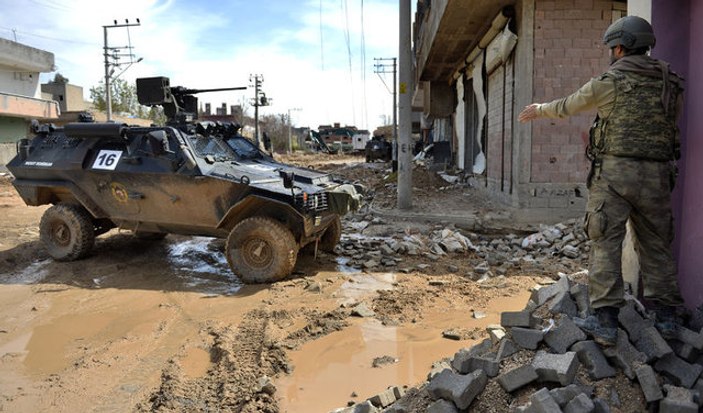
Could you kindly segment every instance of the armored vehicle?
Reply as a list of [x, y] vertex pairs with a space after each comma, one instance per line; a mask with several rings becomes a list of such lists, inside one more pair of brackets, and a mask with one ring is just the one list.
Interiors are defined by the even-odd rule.
[[7, 166], [15, 178], [13, 184], [26, 204], [33, 206], [51, 204], [40, 221], [40, 239], [55, 260], [68, 261], [85, 257], [90, 251], [96, 236], [116, 227], [133, 231], [138, 238], [162, 239], [168, 233], [226, 238], [226, 258], [234, 273], [247, 283], [273, 282], [290, 274], [296, 262], [298, 251], [308, 244], [321, 251], [332, 251], [341, 236], [340, 216], [357, 207], [360, 197], [355, 186], [337, 181], [329, 175], [276, 162], [239, 133], [239, 125], [230, 123], [197, 122], [197, 92], [212, 91], [171, 87], [167, 77], [137, 79], [138, 100], [143, 105], [162, 105], [168, 120], [166, 126], [139, 127], [113, 123], [78, 122], [59, 127], [33, 122], [34, 138], [19, 140], [17, 155]]

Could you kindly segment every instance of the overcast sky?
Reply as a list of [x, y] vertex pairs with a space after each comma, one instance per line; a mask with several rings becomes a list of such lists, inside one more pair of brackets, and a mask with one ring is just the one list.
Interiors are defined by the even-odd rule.
[[[87, 98], [89, 89], [104, 79], [103, 44], [103, 26], [140, 19], [141, 26], [129, 28], [113, 28], [108, 30], [109, 47], [133, 46], [132, 54], [144, 60], [130, 67], [121, 77], [132, 83], [137, 77], [168, 76], [172, 85], [200, 88], [248, 86], [250, 74], [263, 74], [263, 91], [274, 101], [270, 107], [261, 107], [261, 113], [287, 113], [289, 109], [300, 108], [291, 114], [294, 125], [316, 127], [320, 124], [338, 122], [372, 130], [382, 124], [383, 115], [390, 118], [392, 113], [392, 74], [382, 75], [386, 84], [374, 72], [374, 58], [389, 58], [398, 56], [398, 0], [225, 0], [121, 0], [108, 2], [92, 0], [0, 0], [0, 37], [54, 53], [56, 70], [75, 84], [83, 87]], [[225, 101], [228, 106], [253, 99], [253, 88], [243, 91], [199, 95], [200, 101], [212, 103], [213, 109]], [[53, 78], [53, 73], [42, 75], [43, 82]], [[253, 107], [247, 111], [253, 117]]]

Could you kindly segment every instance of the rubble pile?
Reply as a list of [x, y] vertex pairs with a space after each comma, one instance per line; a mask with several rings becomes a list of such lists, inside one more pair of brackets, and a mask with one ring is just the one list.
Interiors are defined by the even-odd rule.
[[363, 235], [364, 230], [372, 225], [385, 224], [382, 219], [368, 216], [363, 219], [346, 222], [344, 235], [336, 250], [337, 254], [349, 258], [348, 267], [372, 271], [384, 268], [406, 272], [415, 269], [407, 267], [402, 268], [403, 256], [423, 256], [435, 262], [447, 254], [474, 252], [480, 259], [475, 265], [473, 278], [491, 277], [495, 275], [504, 275], [509, 267], [525, 264], [539, 264], [550, 258], [561, 257], [577, 260], [586, 260], [589, 249], [586, 236], [579, 220], [571, 220], [551, 226], [541, 226], [540, 231], [524, 237], [513, 234], [491, 238], [469, 231], [467, 236], [452, 226], [438, 226], [428, 235], [403, 231], [388, 237], [367, 237]]
[[[572, 321], [572, 317], [585, 315], [589, 310], [587, 286], [577, 280], [583, 276], [563, 276], [556, 283], [534, 289], [524, 311], [501, 313], [501, 324], [488, 327], [490, 338], [469, 348], [461, 349], [450, 359], [436, 363], [425, 383], [417, 388], [407, 389], [403, 395], [393, 400], [372, 398], [360, 404], [334, 411], [340, 413], [383, 412], [397, 413], [423, 411], [434, 413], [466, 412], [589, 413], [647, 411], [665, 413], [698, 412], [701, 407], [700, 395], [703, 390], [703, 334], [700, 321], [695, 320], [677, 329], [677, 338], [665, 340], [658, 332], [650, 316], [636, 299], [628, 295], [627, 305], [620, 310], [617, 345], [603, 348], [591, 339]], [[400, 395], [390, 390], [384, 393]]]

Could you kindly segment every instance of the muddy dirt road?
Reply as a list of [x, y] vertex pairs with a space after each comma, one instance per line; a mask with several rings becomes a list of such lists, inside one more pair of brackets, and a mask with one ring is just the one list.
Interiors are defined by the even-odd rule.
[[[347, 260], [343, 255], [300, 256], [293, 277], [273, 285], [243, 286], [227, 266], [220, 240], [169, 235], [164, 241], [140, 241], [128, 233], [115, 230], [98, 237], [95, 249], [87, 259], [63, 264], [50, 260], [38, 240], [38, 224], [45, 207], [25, 207], [6, 177], [0, 177], [0, 412], [143, 411], [328, 412], [351, 401], [361, 401], [392, 386], [413, 385], [424, 380], [432, 363], [485, 337], [485, 325], [498, 322], [501, 311], [522, 309], [538, 274], [513, 268], [505, 276], [479, 284], [467, 277], [473, 253], [448, 254], [439, 261], [428, 261], [422, 255], [397, 258], [414, 269], [406, 274], [395, 270], [364, 271], [344, 265]], [[377, 233], [397, 231], [427, 232], [425, 223], [395, 222], [377, 225]], [[460, 340], [443, 339], [443, 330], [461, 331]], [[356, 317], [359, 303], [373, 312]], [[342, 240], [352, 244], [364, 239], [346, 236]], [[473, 311], [486, 312], [486, 318], [472, 318]]]

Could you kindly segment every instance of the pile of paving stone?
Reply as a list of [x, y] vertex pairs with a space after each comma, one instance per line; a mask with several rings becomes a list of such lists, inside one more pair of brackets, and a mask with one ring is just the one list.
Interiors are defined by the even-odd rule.
[[554, 257], [565, 257], [571, 259], [586, 259], [589, 248], [586, 235], [583, 231], [579, 220], [571, 220], [551, 226], [543, 226], [539, 231], [524, 237], [512, 234], [500, 237], [488, 237], [468, 231], [466, 236], [459, 230], [453, 227], [436, 227], [429, 235], [400, 233], [387, 237], [371, 237], [359, 236], [368, 226], [385, 223], [380, 218], [373, 218], [346, 222], [344, 235], [336, 250], [338, 254], [349, 258], [347, 265], [354, 268], [372, 271], [385, 268], [390, 270], [396, 269], [407, 272], [414, 268], [403, 267], [403, 256], [423, 256], [434, 262], [447, 254], [473, 252], [481, 259], [475, 266], [474, 271], [478, 279], [485, 274], [489, 276], [505, 274], [509, 266], [526, 263], [537, 264]]
[[[581, 413], [620, 411], [647, 411], [665, 413], [694, 413], [700, 410], [700, 394], [703, 389], [703, 334], [698, 321], [679, 328], [676, 339], [664, 340], [639, 302], [631, 297], [620, 311], [617, 345], [610, 347], [602, 347], [590, 339], [572, 321], [573, 317], [589, 312], [587, 287], [563, 275], [557, 283], [534, 290], [524, 311], [501, 313], [501, 325], [487, 327], [490, 337], [477, 345], [458, 351], [451, 360], [437, 363], [428, 376], [428, 381], [410, 394], [424, 396], [428, 405], [421, 411], [441, 413], [485, 411], [485, 404], [476, 407], [490, 383], [497, 383], [510, 401], [508, 405], [493, 404], [491, 411], [507, 411], [537, 413], [550, 413], [554, 412]], [[345, 413], [378, 412], [405, 412], [418, 411], [411, 398], [394, 388], [362, 403], [337, 411]], [[618, 382], [636, 393], [635, 400], [620, 400], [616, 390]]]

